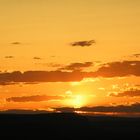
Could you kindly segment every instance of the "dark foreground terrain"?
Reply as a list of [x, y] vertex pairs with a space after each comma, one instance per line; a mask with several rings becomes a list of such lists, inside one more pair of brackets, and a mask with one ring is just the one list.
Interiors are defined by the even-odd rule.
[[124, 138], [139, 139], [140, 137], [140, 118], [130, 118], [108, 117], [100, 117], [82, 116], [77, 114], [71, 113], [54, 113], [50, 114], [32, 114], [28, 115], [24, 114], [1, 114], [0, 117], [0, 136], [1, 138], [5, 138], [9, 137], [10, 139], [15, 138], [21, 139], [22, 138], [26, 139], [30, 138], [34, 139], [35, 138], [43, 139], [60, 138], [70, 139], [82, 138], [89, 139], [87, 138], [94, 139], [120, 139]]

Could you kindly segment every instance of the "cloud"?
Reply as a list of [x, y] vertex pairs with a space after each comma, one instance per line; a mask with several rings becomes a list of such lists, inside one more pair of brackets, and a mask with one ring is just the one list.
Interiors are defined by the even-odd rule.
[[50, 111], [44, 110], [29, 110], [25, 109], [27, 110], [23, 109], [9, 109], [11, 110], [6, 110], [2, 111], [4, 110], [0, 111], [0, 114], [27, 114], [25, 115], [30, 114], [39, 114], [50, 113]]
[[35, 84], [39, 84], [41, 83], [33, 82], [26, 82], [22, 84], [28, 85]]
[[96, 43], [95, 40], [92, 40], [88, 41], [80, 41], [71, 43], [71, 46], [75, 46], [86, 47], [91, 46], [91, 45]]
[[[87, 68], [93, 65], [93, 63], [92, 62], [78, 63], [73, 63], [65, 67], [55, 71], [27, 71], [23, 72], [23, 73], [19, 71], [9, 72], [0, 72], [0, 83], [20, 82], [28, 83], [33, 82], [39, 83], [42, 82], [76, 82], [81, 81], [85, 78], [93, 78], [102, 77], [106, 78], [115, 77], [124, 77], [133, 75], [134, 76], [140, 76], [140, 69], [139, 71], [140, 65], [140, 61], [124, 61], [122, 62], [117, 62], [107, 63], [101, 66], [97, 71], [91, 72], [84, 72], [80, 70], [84, 70], [82, 69]], [[62, 71], [64, 70], [71, 70], [69, 71]]]
[[23, 72], [17, 71], [13, 71], [15, 72], [8, 72], [0, 73], [0, 82], [38, 82], [36, 83], [41, 82], [67, 82], [80, 81], [89, 76], [91, 74], [87, 72], [82, 72], [76, 71], [70, 72], [54, 71], [28, 71], [21, 73]]
[[133, 54], [133, 56], [137, 58], [140, 57], [140, 54]]
[[11, 97], [6, 99], [7, 102], [39, 102], [46, 101], [57, 100], [61, 100], [65, 98], [62, 96], [52, 96], [40, 95], [36, 95], [34, 96], [29, 96], [15, 97]]
[[109, 77], [123, 77], [132, 75], [136, 76], [140, 76], [140, 69], [139, 71], [140, 65], [140, 61], [124, 61], [120, 62], [114, 62], [103, 64], [94, 74], [94, 76]]
[[65, 112], [72, 112], [77, 111], [90, 112], [92, 113], [97, 112], [101, 112], [106, 113], [110, 112], [114, 113], [112, 112], [117, 113], [140, 113], [140, 103], [135, 103], [131, 105], [126, 105], [110, 106], [103, 106], [89, 107], [73, 108], [66, 108], [68, 107], [64, 108], [66, 107], [62, 108], [55, 108], [56, 111]]
[[78, 70], [82, 70], [83, 68], [87, 68], [92, 66], [94, 64], [91, 62], [87, 62], [83, 63], [71, 63], [71, 64], [59, 69], [60, 70], [69, 70], [73, 71]]
[[130, 89], [130, 90], [118, 93], [110, 93], [109, 96], [118, 97], [133, 97], [140, 96], [140, 90], [138, 89]]
[[0, 82], [1, 87], [2, 86], [15, 85], [18, 83], [12, 82]]
[[14, 56], [5, 56], [6, 59], [10, 59], [14, 58]]
[[51, 63], [39, 63], [45, 66], [51, 67], [55, 67], [53, 68], [58, 67], [62, 67], [62, 65], [61, 64]]
[[10, 44], [15, 45], [20, 45], [22, 43], [20, 42], [13, 42]]
[[39, 57], [33, 57], [33, 59], [37, 60], [41, 60], [41, 58]]

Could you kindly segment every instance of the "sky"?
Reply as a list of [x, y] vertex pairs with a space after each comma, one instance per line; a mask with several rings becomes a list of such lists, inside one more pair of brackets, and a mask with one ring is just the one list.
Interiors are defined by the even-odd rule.
[[140, 49], [140, 8], [139, 10], [140, 0], [65, 0], [0, 0], [0, 53], [0, 110], [18, 109], [49, 110], [53, 110], [56, 108], [80, 108], [84, 107], [93, 108], [89, 111], [101, 111], [95, 108], [98, 106], [116, 109], [116, 112], [123, 110], [123, 112], [133, 112], [134, 110], [139, 113], [140, 111], [135, 108], [140, 108]]

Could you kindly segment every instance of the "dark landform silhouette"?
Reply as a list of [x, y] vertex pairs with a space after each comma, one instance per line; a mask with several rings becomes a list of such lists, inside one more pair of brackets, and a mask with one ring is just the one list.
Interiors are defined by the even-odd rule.
[[74, 113], [49, 113], [39, 112], [38, 114], [34, 113], [24, 112], [15, 114], [16, 110], [15, 112], [0, 113], [0, 134], [1, 138], [9, 138], [11, 139], [16, 138], [20, 139], [22, 138], [27, 139], [25, 138], [30, 138], [35, 139], [33, 138], [44, 139], [61, 138], [70, 139], [68, 138], [74, 139], [78, 138], [93, 139], [115, 139], [130, 138], [134, 139], [139, 136], [140, 132], [140, 118], [119, 117], [103, 116], [85, 116]]

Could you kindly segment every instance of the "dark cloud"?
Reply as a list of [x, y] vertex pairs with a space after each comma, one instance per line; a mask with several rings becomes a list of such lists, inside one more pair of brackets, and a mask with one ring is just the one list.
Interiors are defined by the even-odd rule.
[[88, 77], [92, 74], [89, 72], [82, 72], [76, 71], [70, 72], [54, 71], [27, 71], [23, 73], [19, 71], [15, 71], [10, 73], [6, 72], [4, 73], [0, 73], [0, 82], [38, 82], [36, 83], [41, 82], [65, 82], [80, 81], [84, 78]]
[[133, 54], [133, 56], [137, 58], [140, 57], [140, 54]]
[[83, 68], [87, 68], [92, 66], [94, 64], [91, 62], [87, 62], [83, 63], [71, 63], [71, 64], [59, 69], [60, 70], [69, 70], [73, 71], [78, 70], [82, 70]]
[[18, 83], [12, 82], [0, 82], [1, 87], [2, 86], [15, 85]]
[[[133, 75], [134, 76], [140, 76], [140, 61], [124, 61], [122, 62], [114, 62], [105, 64], [100, 67], [97, 71], [93, 72], [86, 72], [80, 71], [84, 68], [86, 68], [92, 66], [93, 63], [92, 62], [80, 63], [74, 63], [67, 66], [58, 70], [54, 71], [27, 71], [23, 72], [23, 73], [19, 71], [9, 72], [1, 72], [0, 75], [0, 83], [2, 82], [6, 83], [4, 82], [38, 82], [36, 83], [45, 82], [69, 82], [80, 81], [84, 79], [85, 78], [90, 78], [103, 77], [107, 78], [114, 77], [124, 77]], [[70, 71], [62, 71], [64, 70], [72, 70]]]
[[136, 103], [131, 105], [126, 105], [110, 106], [102, 106], [90, 107], [74, 108], [58, 108], [54, 109], [57, 111], [64, 112], [68, 112], [72, 111], [70, 112], [77, 111], [90, 112], [90, 113], [94, 112], [92, 113], [97, 112], [101, 112], [106, 113], [110, 112], [114, 113], [112, 112], [117, 113], [140, 113], [140, 103]]
[[71, 43], [72, 46], [76, 46], [85, 47], [91, 46], [91, 45], [96, 43], [95, 40], [92, 40], [88, 41], [80, 41]]
[[6, 101], [9, 102], [40, 102], [44, 101], [57, 100], [61, 100], [65, 98], [61, 96], [52, 96], [40, 95], [36, 95], [34, 96], [29, 96], [15, 97], [7, 98]]
[[41, 58], [39, 57], [33, 57], [33, 59], [37, 60], [41, 60]]
[[39, 114], [50, 113], [50, 111], [44, 110], [24, 110], [16, 109], [18, 110], [14, 109], [15, 110], [11, 109], [9, 110], [0, 111], [0, 114], [27, 114], [25, 115], [30, 114]]
[[130, 90], [122, 92], [115, 94], [117, 93], [110, 93], [109, 96], [120, 97], [128, 97], [126, 96], [131, 97], [133, 97], [140, 96], [140, 90], [138, 89], [130, 89]]
[[107, 63], [101, 66], [94, 74], [94, 76], [109, 77], [120, 77], [133, 75], [136, 76], [140, 76], [140, 61], [124, 61], [120, 62], [117, 62]]
[[20, 42], [13, 42], [10, 44], [15, 45], [20, 45], [22, 43]]
[[13, 56], [5, 56], [6, 59], [9, 58], [7, 59], [11, 59], [15, 57]]

